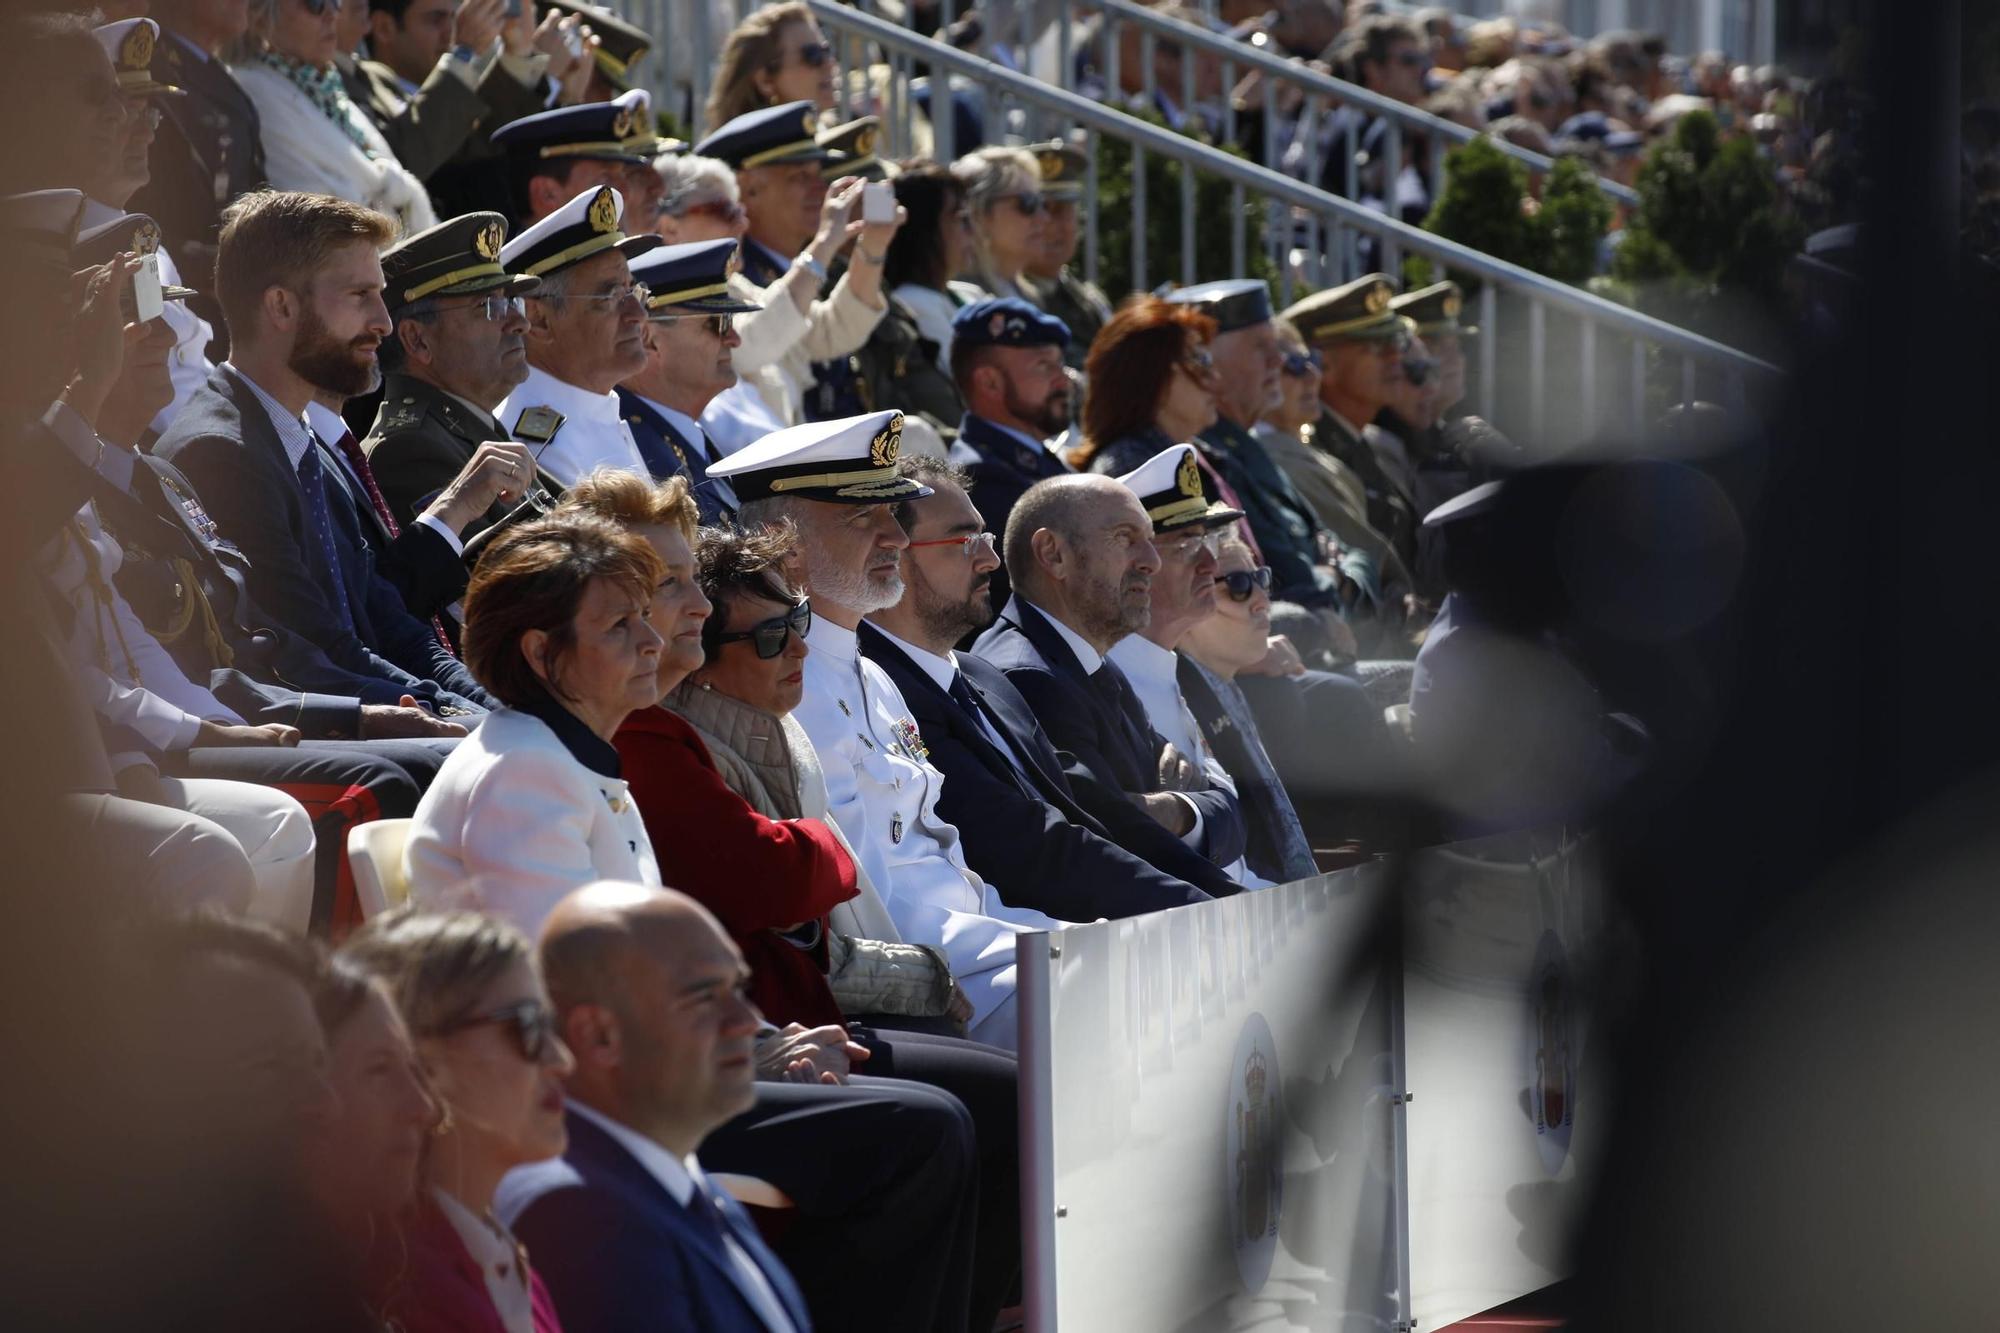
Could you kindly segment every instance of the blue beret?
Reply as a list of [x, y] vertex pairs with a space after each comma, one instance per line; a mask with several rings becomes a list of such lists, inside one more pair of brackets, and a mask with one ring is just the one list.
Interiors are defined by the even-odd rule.
[[1071, 338], [1070, 330], [1062, 320], [1046, 313], [1019, 297], [1002, 297], [983, 300], [961, 308], [953, 318], [953, 340], [973, 346], [1029, 347], [1049, 345], [1067, 346]]

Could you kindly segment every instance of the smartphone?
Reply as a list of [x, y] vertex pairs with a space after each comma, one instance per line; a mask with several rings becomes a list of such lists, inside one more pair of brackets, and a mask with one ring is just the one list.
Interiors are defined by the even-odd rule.
[[522, 12], [521, 0], [506, 0], [503, 9], [503, 16], [507, 19], [515, 19], [520, 17]]
[[128, 289], [121, 303], [122, 311], [127, 323], [142, 324], [160, 318], [165, 308], [156, 255], [145, 255], [132, 275]]
[[897, 201], [892, 184], [884, 182], [865, 184], [862, 199], [862, 219], [864, 223], [893, 223], [896, 217]]

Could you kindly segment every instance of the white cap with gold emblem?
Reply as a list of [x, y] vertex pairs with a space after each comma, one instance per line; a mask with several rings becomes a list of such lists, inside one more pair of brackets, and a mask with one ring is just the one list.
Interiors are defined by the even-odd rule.
[[93, 34], [113, 62], [121, 93], [128, 96], [183, 95], [184, 89], [155, 79], [151, 71], [151, 63], [160, 35], [159, 25], [150, 18], [139, 17], [120, 20], [93, 28]]
[[894, 410], [820, 422], [803, 423], [771, 434], [707, 468], [709, 476], [729, 478], [740, 505], [767, 498], [790, 496], [833, 503], [875, 504], [929, 496], [931, 488], [896, 474], [904, 414]]
[[1156, 535], [1199, 525], [1205, 530], [1223, 527], [1244, 517], [1243, 512], [1212, 500], [1193, 445], [1175, 444], [1148, 459], [1137, 468], [1116, 479], [1135, 493], [1153, 522]]
[[562, 207], [523, 230], [500, 250], [500, 261], [510, 272], [546, 277], [614, 247], [628, 259], [664, 244], [663, 238], [651, 232], [628, 237], [621, 230], [624, 203], [620, 192], [605, 185], [582, 191]]

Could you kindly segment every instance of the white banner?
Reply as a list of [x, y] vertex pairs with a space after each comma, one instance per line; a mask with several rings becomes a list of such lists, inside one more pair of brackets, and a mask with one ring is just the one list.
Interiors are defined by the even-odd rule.
[[1379, 967], [1383, 874], [1373, 866], [1140, 918], [1023, 937], [1019, 945], [1028, 1323], [1032, 1331], [1389, 1329], [1400, 1315], [1393, 1050], [1393, 975]]

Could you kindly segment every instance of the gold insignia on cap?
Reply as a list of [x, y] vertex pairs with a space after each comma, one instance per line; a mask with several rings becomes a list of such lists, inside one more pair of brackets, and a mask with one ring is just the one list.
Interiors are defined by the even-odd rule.
[[1379, 313], [1389, 305], [1391, 297], [1389, 289], [1386, 285], [1377, 283], [1369, 288], [1364, 299], [1365, 309], [1370, 314]]
[[802, 117], [802, 127], [804, 134], [811, 139], [816, 133], [816, 113], [808, 110]]
[[126, 69], [143, 70], [149, 66], [155, 44], [152, 28], [144, 21], [135, 24], [122, 43], [119, 54], [119, 63]]
[[621, 107], [614, 117], [611, 127], [612, 137], [622, 139], [629, 135], [633, 127], [633, 113], [629, 107]]
[[1066, 163], [1061, 153], [1054, 150], [1044, 150], [1038, 154], [1038, 163], [1041, 175], [1045, 181], [1059, 179], [1064, 173]]
[[129, 243], [134, 254], [151, 254], [158, 250], [161, 239], [161, 232], [156, 223], [149, 220], [137, 225]]
[[588, 221], [593, 231], [600, 233], [614, 233], [618, 228], [617, 206], [614, 201], [613, 191], [608, 187], [601, 187], [588, 209]]
[[870, 443], [870, 464], [875, 467], [891, 467], [896, 462], [900, 447], [900, 438], [905, 418], [901, 412], [896, 412], [885, 427]]
[[1454, 320], [1459, 316], [1462, 306], [1461, 296], [1455, 291], [1444, 293], [1441, 309], [1445, 318]]
[[861, 130], [854, 140], [853, 152], [858, 156], [865, 157], [874, 153], [879, 131], [876, 127], [870, 126]]
[[479, 232], [474, 241], [475, 252], [481, 257], [488, 260], [497, 260], [503, 246], [505, 229], [502, 224], [496, 221], [487, 223]]
[[1192, 498], [1201, 498], [1203, 494], [1202, 481], [1194, 451], [1190, 448], [1183, 456], [1176, 473], [1176, 486], [1182, 495]]

